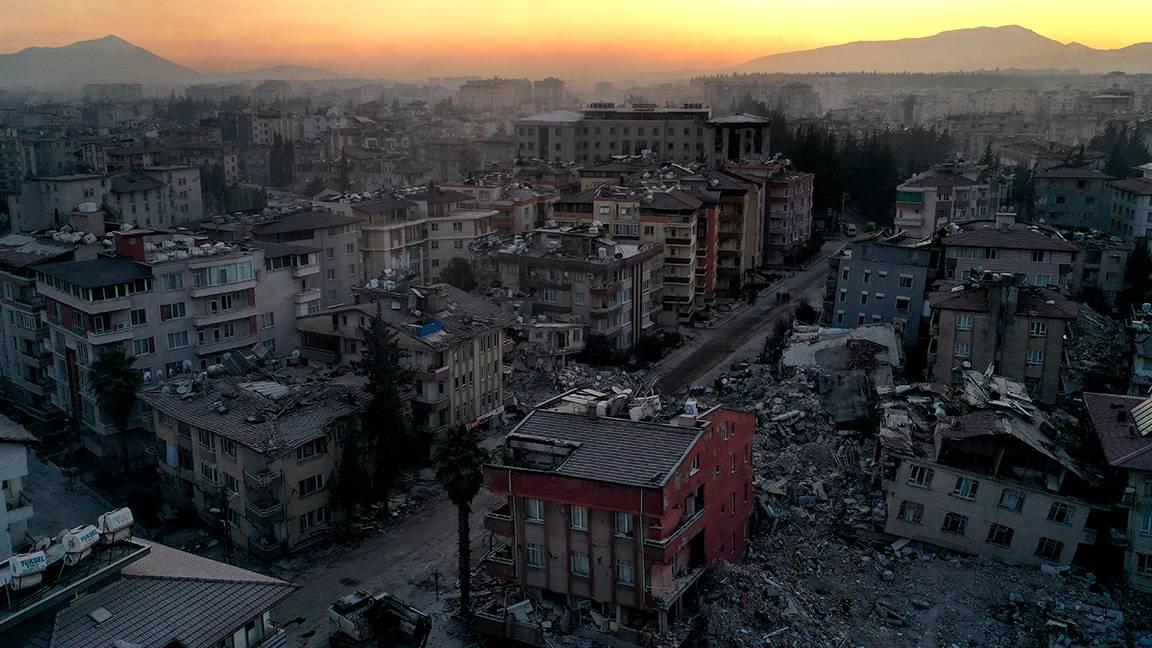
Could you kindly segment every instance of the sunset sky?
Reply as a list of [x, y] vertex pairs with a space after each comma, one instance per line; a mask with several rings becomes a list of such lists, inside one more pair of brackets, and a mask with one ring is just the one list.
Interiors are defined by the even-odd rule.
[[661, 70], [714, 70], [763, 55], [852, 41], [924, 36], [949, 29], [989, 25], [1019, 24], [1062, 42], [1077, 41], [1096, 48], [1114, 48], [1152, 39], [1152, 4], [1145, 0], [1108, 0], [1090, 5], [1062, 0], [967, 0], [956, 2], [832, 0], [784, 1], [754, 0], [488, 0], [482, 3], [466, 0], [194, 0], [0, 0], [0, 52], [13, 52], [28, 46], [54, 46], [114, 34], [181, 64], [205, 71], [225, 71], [276, 64], [305, 64], [372, 76], [409, 77], [445, 74], [556, 74], [574, 76], [603, 76]]

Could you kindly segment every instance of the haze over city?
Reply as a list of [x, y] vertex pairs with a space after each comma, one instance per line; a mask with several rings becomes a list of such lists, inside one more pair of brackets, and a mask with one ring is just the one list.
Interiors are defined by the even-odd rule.
[[33, 46], [55, 46], [114, 34], [180, 64], [211, 73], [284, 64], [310, 65], [361, 76], [403, 78], [433, 75], [488, 74], [599, 76], [610, 77], [675, 70], [716, 71], [760, 56], [856, 41], [920, 37], [951, 29], [1020, 24], [1063, 43], [1076, 42], [1099, 49], [1113, 49], [1148, 40], [1152, 8], [1139, 0], [1107, 2], [1108, 12], [1085, 12], [1083, 4], [1068, 2], [974, 0], [966, 3], [862, 2], [851, 0], [773, 3], [756, 0], [717, 0], [706, 5], [680, 0], [614, 2], [605, 0], [582, 2], [500, 0], [479, 4], [462, 0], [401, 1], [351, 0], [336, 7], [307, 0], [207, 0], [196, 3], [195, 11], [177, 3], [142, 0], [47, 0], [32, 2], [3, 1], [0, 46], [6, 53]]

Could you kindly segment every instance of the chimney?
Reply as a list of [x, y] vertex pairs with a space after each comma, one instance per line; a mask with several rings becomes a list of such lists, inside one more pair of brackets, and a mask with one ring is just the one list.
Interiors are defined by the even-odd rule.
[[1016, 221], [1016, 215], [1014, 211], [1010, 209], [1005, 209], [997, 212], [995, 219], [995, 228], [1000, 231], [1009, 231], [1014, 225]]

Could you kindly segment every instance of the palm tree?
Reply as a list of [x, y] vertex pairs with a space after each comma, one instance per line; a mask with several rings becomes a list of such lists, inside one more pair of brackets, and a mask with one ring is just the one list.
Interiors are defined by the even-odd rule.
[[122, 460], [127, 461], [126, 439], [124, 437], [128, 422], [136, 403], [136, 394], [142, 382], [141, 374], [133, 368], [135, 357], [127, 354], [123, 349], [118, 347], [101, 352], [92, 364], [89, 373], [89, 382], [101, 409], [120, 432]]
[[467, 616], [470, 610], [471, 583], [470, 578], [470, 522], [471, 504], [483, 485], [483, 467], [489, 456], [481, 446], [477, 431], [461, 425], [450, 430], [447, 436], [437, 449], [434, 456], [437, 478], [445, 488], [449, 497], [458, 509], [458, 546], [459, 556], [458, 567], [460, 587], [460, 615]]

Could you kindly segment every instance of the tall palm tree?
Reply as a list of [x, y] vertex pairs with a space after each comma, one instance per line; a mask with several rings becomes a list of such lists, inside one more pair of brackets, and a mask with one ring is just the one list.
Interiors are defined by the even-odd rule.
[[470, 577], [471, 560], [470, 551], [470, 526], [469, 522], [472, 501], [479, 492], [483, 484], [483, 465], [488, 461], [488, 454], [481, 446], [478, 432], [462, 425], [451, 429], [446, 437], [436, 450], [434, 456], [437, 478], [445, 488], [449, 497], [458, 509], [458, 548], [459, 556], [458, 567], [460, 587], [460, 615], [468, 615], [470, 611], [471, 582]]
[[136, 393], [143, 382], [140, 373], [132, 367], [136, 358], [128, 354], [120, 347], [102, 351], [89, 369], [89, 382], [101, 409], [120, 432], [122, 460], [127, 461], [126, 441], [124, 437], [129, 419], [135, 406], [137, 398]]

